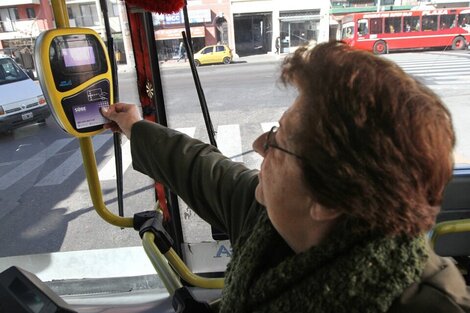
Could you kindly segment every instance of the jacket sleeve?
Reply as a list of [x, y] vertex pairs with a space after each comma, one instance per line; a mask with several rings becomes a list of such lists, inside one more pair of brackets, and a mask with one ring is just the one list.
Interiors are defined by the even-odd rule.
[[158, 124], [145, 121], [140, 121], [133, 125], [131, 135], [131, 149], [134, 168], [166, 186], [173, 192], [179, 196], [202, 218], [212, 225], [223, 231], [227, 232], [232, 242], [235, 242], [239, 235], [249, 227], [253, 226], [261, 206], [255, 200], [254, 194], [258, 181], [257, 171], [246, 168], [243, 164], [235, 162], [223, 156], [217, 148]]

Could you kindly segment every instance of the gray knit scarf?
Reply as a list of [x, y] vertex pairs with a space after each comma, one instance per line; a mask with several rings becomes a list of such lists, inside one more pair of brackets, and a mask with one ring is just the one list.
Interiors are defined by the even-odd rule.
[[223, 291], [220, 312], [224, 313], [229, 312], [318, 312], [327, 313], [356, 312], [360, 313], [385, 312], [389, 309], [393, 301], [412, 283], [418, 281], [427, 259], [425, 238], [387, 237], [369, 234], [355, 234], [344, 225], [354, 226], [348, 222], [337, 228], [327, 240], [320, 245], [300, 254], [288, 253], [276, 264], [266, 267], [266, 258], [271, 258], [273, 244], [282, 240], [264, 211], [252, 232], [241, 237], [234, 246], [234, 253], [226, 274], [226, 286]]

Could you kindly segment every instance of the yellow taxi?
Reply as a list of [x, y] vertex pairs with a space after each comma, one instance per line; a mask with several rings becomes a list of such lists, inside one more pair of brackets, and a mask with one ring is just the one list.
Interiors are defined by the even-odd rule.
[[211, 45], [205, 47], [196, 53], [194, 55], [194, 59], [196, 66], [204, 64], [209, 64], [220, 63], [229, 64], [232, 60], [233, 56], [232, 51], [227, 45]]

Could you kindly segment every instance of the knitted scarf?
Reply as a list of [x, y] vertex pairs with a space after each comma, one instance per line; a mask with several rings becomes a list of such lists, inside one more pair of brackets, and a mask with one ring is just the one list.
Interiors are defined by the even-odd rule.
[[[318, 312], [327, 313], [356, 312], [360, 313], [379, 312], [386, 312], [394, 300], [412, 283], [418, 281], [428, 257], [424, 238], [386, 237], [378, 235], [352, 233], [348, 227], [337, 227], [325, 242], [301, 254], [287, 253], [275, 264], [266, 267], [267, 259], [273, 255], [272, 250], [282, 239], [269, 220], [264, 210], [251, 233], [241, 236], [235, 245], [232, 260], [227, 268], [225, 285], [220, 306], [220, 312], [270, 312]], [[341, 226], [354, 226], [346, 223]]]

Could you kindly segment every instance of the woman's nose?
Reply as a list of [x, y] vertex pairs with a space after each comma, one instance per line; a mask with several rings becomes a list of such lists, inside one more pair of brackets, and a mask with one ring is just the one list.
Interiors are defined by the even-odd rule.
[[265, 155], [265, 150], [264, 145], [266, 140], [267, 132], [262, 134], [256, 139], [255, 140], [252, 145], [254, 151], [261, 155], [263, 158]]

